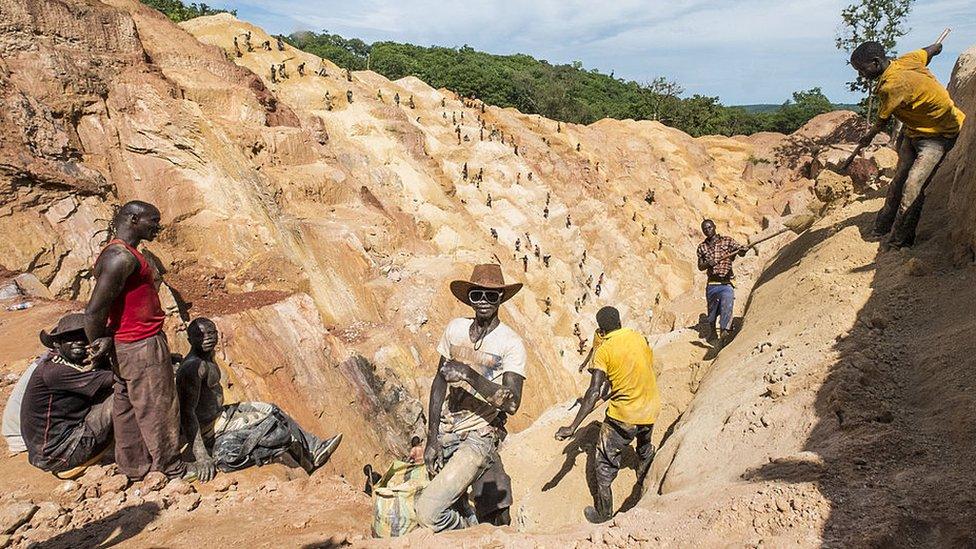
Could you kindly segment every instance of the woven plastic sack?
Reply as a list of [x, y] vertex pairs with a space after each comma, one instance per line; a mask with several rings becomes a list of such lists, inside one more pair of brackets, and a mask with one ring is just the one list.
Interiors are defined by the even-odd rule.
[[415, 464], [395, 460], [373, 489], [373, 512], [372, 535], [376, 538], [387, 538], [403, 536], [418, 526], [414, 508], [414, 500], [429, 482], [424, 463]]

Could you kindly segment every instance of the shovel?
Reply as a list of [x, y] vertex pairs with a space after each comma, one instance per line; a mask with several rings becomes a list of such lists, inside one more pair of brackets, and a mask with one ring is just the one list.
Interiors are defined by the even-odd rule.
[[[785, 226], [771, 233], [759, 236], [754, 240], [752, 240], [743, 248], [748, 250], [763, 242], [767, 241], [780, 235], [791, 231], [798, 235], [802, 234], [812, 226], [817, 221], [817, 216], [810, 214], [795, 214], [785, 218], [783, 222]], [[738, 254], [742, 249], [728, 254], [718, 259], [719, 262]]]

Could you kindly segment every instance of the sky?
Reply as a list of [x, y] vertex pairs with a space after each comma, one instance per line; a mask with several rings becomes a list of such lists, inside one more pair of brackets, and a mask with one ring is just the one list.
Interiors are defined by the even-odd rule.
[[[724, 104], [783, 103], [794, 91], [820, 87], [834, 103], [855, 102], [860, 99], [846, 89], [855, 72], [846, 64], [847, 55], [834, 47], [834, 39], [841, 25], [840, 10], [853, 0], [619, 0], [604, 2], [577, 0], [473, 0], [446, 2], [427, 0], [352, 0], [323, 2], [311, 0], [209, 0], [210, 6], [237, 10], [239, 18], [257, 25], [274, 34], [289, 34], [298, 30], [326, 31], [371, 42], [382, 40], [453, 47], [465, 45], [495, 54], [525, 53], [555, 64], [581, 61], [585, 67], [643, 83], [663, 75], [680, 83], [689, 95], [696, 93], [719, 97]], [[953, 28], [943, 51], [930, 66], [942, 83], [946, 83], [959, 52], [976, 44], [976, 0], [917, 0], [907, 22], [910, 32], [899, 41], [897, 51], [904, 52], [933, 43], [945, 27]]]

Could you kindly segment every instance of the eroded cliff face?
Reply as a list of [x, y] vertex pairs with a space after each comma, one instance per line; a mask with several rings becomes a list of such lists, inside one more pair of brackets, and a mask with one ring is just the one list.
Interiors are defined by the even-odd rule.
[[[435, 344], [449, 318], [467, 313], [446, 288], [451, 279], [467, 276], [473, 263], [500, 261], [508, 279], [525, 282], [525, 289], [503, 308], [503, 319], [522, 334], [530, 353], [526, 396], [511, 428], [520, 430], [552, 404], [577, 393], [578, 323], [584, 338], [592, 332], [594, 310], [610, 302], [620, 307], [631, 325], [650, 333], [696, 320], [698, 296], [694, 254], [701, 218], [715, 218], [722, 231], [742, 239], [803, 194], [809, 183], [776, 156], [783, 135], [693, 138], [654, 122], [604, 120], [588, 126], [565, 124], [464, 99], [409, 77], [394, 83], [366, 70], [347, 75], [331, 63], [293, 49], [264, 51], [265, 32], [228, 15], [195, 19], [179, 27], [135, 1], [0, 1], [0, 76], [4, 109], [0, 110], [0, 230], [0, 264], [12, 271], [34, 273], [57, 298], [85, 300], [91, 288], [90, 266], [106, 238], [113, 207], [135, 198], [159, 205], [167, 229], [147, 248], [164, 266], [174, 348], [185, 352], [182, 325], [190, 316], [212, 315], [225, 334], [220, 355], [235, 397], [275, 401], [322, 432], [345, 431], [349, 438], [334, 466], [349, 473], [378, 454], [403, 451], [406, 438], [421, 427], [423, 402], [436, 359]], [[288, 78], [271, 80], [270, 66], [285, 62]], [[250, 32], [255, 51], [246, 52], [243, 33]], [[236, 35], [244, 52], [237, 58], [232, 42]]]
[[[976, 110], [976, 48], [969, 48], [959, 57], [954, 68], [949, 90], [958, 107], [967, 114], [967, 119], [952, 151], [948, 154], [930, 186], [921, 223], [921, 236], [947, 237], [954, 262], [960, 266], [976, 263], [976, 226], [973, 222], [976, 217], [976, 203], [973, 199], [976, 194], [976, 163], [973, 152], [976, 148], [976, 125], [973, 114]], [[947, 232], [946, 219], [952, 219]]]

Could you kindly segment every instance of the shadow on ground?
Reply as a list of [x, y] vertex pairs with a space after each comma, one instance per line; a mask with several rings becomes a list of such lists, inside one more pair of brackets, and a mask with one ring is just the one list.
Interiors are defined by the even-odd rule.
[[[792, 483], [813, 482], [832, 506], [821, 536], [826, 547], [976, 547], [976, 479], [971, 466], [976, 460], [976, 374], [972, 341], [976, 341], [976, 324], [972, 312], [976, 310], [976, 268], [955, 269], [945, 264], [939, 239], [919, 243], [915, 249], [882, 253], [850, 272], [873, 272], [870, 297], [859, 311], [853, 328], [832, 346], [838, 355], [816, 397], [815, 406], [818, 419], [803, 449], [816, 454], [819, 460], [778, 460], [743, 474], [745, 480], [778, 480]], [[863, 237], [873, 228], [873, 213], [865, 213], [835, 225], [807, 233], [785, 248], [758, 282], [757, 287], [798, 264], [807, 251], [828, 236], [855, 224]], [[931, 267], [915, 274], [906, 266], [912, 261]]]
[[125, 507], [105, 518], [88, 523], [83, 526], [55, 536], [45, 541], [30, 545], [31, 548], [46, 549], [73, 549], [87, 547], [110, 547], [118, 545], [140, 534], [159, 514], [161, 510], [160, 506], [154, 503], [143, 503], [138, 505]]

